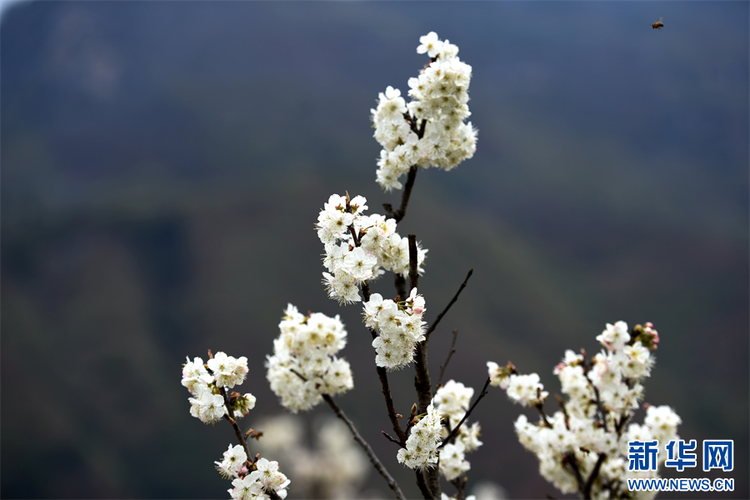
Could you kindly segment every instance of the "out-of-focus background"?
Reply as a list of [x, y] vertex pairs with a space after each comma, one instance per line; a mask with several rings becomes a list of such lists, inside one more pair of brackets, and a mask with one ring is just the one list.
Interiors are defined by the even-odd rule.
[[[188, 392], [180, 385], [181, 363], [210, 349], [249, 358], [249, 379], [242, 388], [259, 398], [250, 420], [271, 422], [283, 410], [266, 384], [264, 364], [286, 304], [341, 317], [350, 332], [344, 355], [353, 365], [355, 390], [337, 399], [411, 497], [420, 496], [410, 472], [395, 462], [396, 447], [379, 434], [389, 427], [374, 368], [374, 355], [358, 306], [342, 307], [327, 298], [321, 282], [321, 246], [312, 227], [331, 193], [367, 196], [371, 213], [399, 200], [398, 193], [383, 193], [374, 181], [378, 150], [368, 113], [388, 84], [403, 90], [427, 61], [415, 51], [420, 36], [432, 30], [460, 47], [460, 57], [473, 67], [470, 108], [479, 136], [476, 156], [450, 172], [420, 171], [400, 234], [415, 233], [429, 252], [421, 285], [431, 322], [473, 267], [470, 284], [433, 337], [429, 359], [434, 379], [448, 352], [452, 330], [459, 330], [457, 348], [446, 375], [479, 389], [487, 376], [485, 361], [512, 362], [524, 373], [537, 371], [552, 394], [560, 389], [551, 371], [567, 349], [599, 351], [595, 339], [607, 322], [654, 323], [661, 336], [656, 365], [646, 384], [646, 402], [672, 406], [682, 418], [682, 439], [734, 439], [735, 472], [666, 471], [672, 477], [734, 477], [735, 492], [683, 494], [679, 497], [748, 498], [748, 2], [351, 2], [18, 2], [3, 10], [1, 30], [2, 292], [2, 498], [223, 498], [231, 485], [212, 468], [234, 437], [228, 425], [205, 426], [189, 415]], [[537, 460], [515, 440], [512, 423], [522, 411], [495, 388], [476, 409], [484, 446], [470, 457], [469, 489], [486, 480], [500, 485], [511, 499], [562, 495], [537, 475]], [[410, 369], [392, 375], [397, 410], [406, 415], [415, 399]], [[362, 495], [389, 497], [383, 480], [373, 472], [361, 487]], [[311, 430], [330, 410], [321, 407], [306, 416]], [[374, 290], [393, 295], [387, 279]], [[665, 28], [650, 28], [662, 16]]]

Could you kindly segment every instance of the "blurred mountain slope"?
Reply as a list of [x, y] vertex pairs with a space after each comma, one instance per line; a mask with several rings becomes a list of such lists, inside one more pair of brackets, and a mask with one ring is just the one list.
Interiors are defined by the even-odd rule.
[[[470, 120], [480, 129], [476, 156], [451, 173], [421, 170], [401, 235], [414, 232], [429, 252], [422, 284], [431, 321], [450, 299], [470, 268], [476, 270], [469, 286], [432, 341], [431, 366], [435, 375], [450, 346], [450, 330], [459, 329], [458, 351], [447, 375], [478, 388], [484, 382], [484, 362], [513, 360], [522, 372], [536, 371], [557, 391], [550, 372], [567, 347], [596, 352], [594, 337], [608, 321], [654, 322], [663, 336], [656, 367], [647, 387], [648, 402], [673, 405], [684, 420], [681, 437], [747, 440], [748, 390], [748, 36], [746, 3], [679, 3], [662, 5], [607, 3], [470, 3], [62, 2], [22, 3], [6, 13], [0, 32], [2, 177], [2, 496], [22, 498], [196, 498], [217, 496], [229, 486], [211, 467], [233, 437], [227, 428], [202, 426], [188, 415], [187, 393], [177, 382], [185, 355], [205, 357], [208, 348], [250, 358], [252, 375], [245, 387], [258, 396], [258, 414], [280, 411], [265, 382], [263, 364], [287, 301], [304, 310], [341, 314], [351, 334], [344, 356], [354, 365], [356, 390], [339, 399], [403, 483], [413, 480], [391, 460], [395, 449], [378, 435], [384, 426], [382, 402], [364, 395], [378, 392], [369, 345], [356, 307], [342, 308], [327, 299], [320, 281], [322, 249], [313, 230], [318, 211], [331, 193], [364, 194], [373, 213], [399, 195], [381, 192], [373, 181], [378, 145], [373, 141], [368, 112], [388, 84], [402, 89], [426, 61], [414, 52], [419, 36], [431, 30], [459, 45], [462, 58], [474, 67]], [[497, 392], [477, 410], [485, 445], [472, 459], [472, 479], [499, 479], [515, 498], [542, 497], [553, 490], [537, 476], [535, 460], [516, 443], [511, 426], [518, 412]], [[393, 374], [396, 401], [403, 414], [412, 404], [410, 373]], [[57, 465], [40, 481], [37, 466], [40, 454]], [[737, 446], [737, 471], [748, 464], [748, 449]], [[747, 496], [747, 478], [737, 477], [736, 497]], [[664, 15], [666, 29], [654, 33], [649, 24]], [[387, 278], [373, 285], [381, 293], [393, 293]]]

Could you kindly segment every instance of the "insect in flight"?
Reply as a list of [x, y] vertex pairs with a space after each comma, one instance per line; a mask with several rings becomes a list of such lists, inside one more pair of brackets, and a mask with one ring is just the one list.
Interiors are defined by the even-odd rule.
[[664, 25], [662, 22], [663, 18], [661, 16], [658, 21], [652, 24], [652, 28], [655, 29], [660, 29], [665, 26]]

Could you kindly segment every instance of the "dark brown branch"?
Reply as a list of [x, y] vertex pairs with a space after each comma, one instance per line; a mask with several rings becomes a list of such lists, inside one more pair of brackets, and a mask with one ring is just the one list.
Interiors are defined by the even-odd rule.
[[381, 383], [382, 391], [381, 391], [384, 396], [386, 404], [388, 416], [391, 422], [394, 431], [402, 447], [405, 447], [407, 438], [399, 423], [397, 414], [395, 410], [389, 386], [386, 369], [383, 367], [377, 367], [377, 372]]
[[461, 427], [463, 424], [474, 410], [479, 402], [488, 392], [487, 390], [489, 386], [491, 379], [488, 377], [479, 396], [467, 411], [464, 416], [446, 438], [442, 442], [438, 447], [439, 449], [443, 447], [448, 443], [453, 441], [459, 432]]
[[443, 378], [445, 370], [452, 356], [456, 352], [455, 347], [457, 338], [458, 330], [453, 330], [453, 337], [449, 354], [448, 355], [444, 364], [441, 366], [438, 381], [436, 387], [436, 391], [442, 384]]
[[418, 271], [419, 266], [417, 245], [416, 240], [416, 235], [412, 234], [408, 234], [409, 260], [409, 268], [410, 290], [418, 287], [419, 272]]
[[[418, 398], [418, 413], [425, 413], [432, 400], [432, 393], [431, 384], [428, 366], [427, 347], [427, 340], [426, 338], [416, 346], [415, 355], [415, 387]], [[418, 274], [418, 258], [416, 242], [416, 235], [409, 235], [410, 284], [412, 289], [417, 288]]]
[[394, 274], [394, 286], [396, 290], [397, 294], [399, 300], [403, 300], [408, 297], [408, 293], [406, 289], [406, 281], [405, 277], [399, 274]]
[[584, 372], [584, 375], [589, 385], [593, 389], [595, 396], [595, 400], [594, 402], [599, 413], [604, 430], [608, 433], [607, 416], [607, 411], [601, 402], [599, 390], [594, 384], [592, 380], [588, 377], [588, 373], [593, 365], [593, 361], [587, 361], [586, 356], [585, 349], [581, 349], [581, 352], [584, 358], [581, 364]]
[[415, 372], [415, 388], [417, 392], [418, 400], [418, 413], [425, 413], [432, 400], [432, 393], [430, 377], [427, 366], [428, 364], [426, 348], [426, 342], [423, 341], [416, 346], [414, 362]]
[[424, 499], [429, 500], [434, 499], [435, 497], [428, 487], [423, 474], [419, 469], [415, 470], [416, 480], [418, 486], [422, 494]]
[[545, 426], [552, 428], [553, 426], [549, 422], [543, 407], [544, 402], [540, 400], [540, 401], [533, 405], [540, 413], [543, 422]]
[[456, 494], [455, 496], [456, 500], [465, 500], [466, 497], [465, 494], [467, 479], [465, 476], [460, 476], [453, 480], [449, 482], [456, 488]]
[[[414, 382], [418, 400], [418, 413], [427, 413], [427, 408], [432, 401], [432, 388], [428, 365], [427, 344], [428, 339], [426, 338], [416, 346], [414, 359], [415, 377]], [[410, 286], [412, 290], [418, 287], [418, 253], [415, 235], [409, 234], [409, 270]], [[432, 468], [426, 472], [427, 487], [435, 498], [441, 498], [440, 483], [440, 477], [438, 468]]]
[[353, 224], [348, 227], [349, 231], [353, 238], [354, 244], [355, 242], [355, 247], [360, 247], [361, 245], [359, 239], [359, 238]]
[[454, 296], [445, 308], [437, 317], [425, 334], [428, 339], [430, 335], [434, 330], [437, 326], [443, 317], [457, 300], [460, 294], [466, 286], [469, 279], [473, 273], [473, 268], [467, 274], [465, 279]]
[[598, 475], [600, 469], [607, 456], [605, 453], [599, 453], [597, 461], [581, 493], [584, 499], [591, 499], [591, 491], [593, 484], [595, 480]]
[[403, 190], [401, 204], [398, 210], [394, 211], [391, 204], [383, 204], [387, 217], [395, 219], [398, 224], [405, 216], [409, 201], [410, 196], [415, 180], [418, 168], [418, 165], [412, 165], [409, 170], [406, 183]]
[[[428, 368], [426, 344], [426, 340], [416, 345], [415, 358], [415, 387], [418, 398], [418, 410], [420, 414], [427, 412], [427, 408], [432, 401], [432, 388]], [[435, 498], [441, 498], [440, 476], [438, 468], [434, 468], [426, 470], [427, 481], [427, 485], [432, 494]]]
[[604, 407], [602, 403], [600, 398], [600, 394], [598, 389], [589, 379], [589, 383], [593, 389], [595, 393], [596, 401], [595, 399], [596, 406], [600, 414], [601, 419], [603, 427], [605, 432], [608, 432], [607, 417], [607, 411]]
[[626, 413], [621, 415], [620, 419], [616, 425], [615, 430], [617, 434], [618, 440], [621, 436], [622, 432], [625, 425], [630, 419], [631, 415], [630, 413]]
[[560, 406], [564, 416], [564, 420], [565, 426], [567, 430], [570, 430], [569, 420], [569, 416], [563, 400], [561, 396], [559, 394], [555, 394], [555, 398], [558, 402]]
[[395, 480], [393, 479], [379, 460], [370, 446], [360, 435], [352, 423], [337, 404], [333, 400], [328, 394], [323, 394], [322, 397], [329, 405], [340, 419], [347, 425], [355, 440], [364, 450], [375, 468], [387, 482], [389, 487], [393, 490], [399, 500], [405, 500], [404, 496]]
[[572, 452], [568, 452], [563, 455], [562, 462], [564, 467], [568, 466], [567, 467], [572, 474], [576, 480], [578, 487], [579, 492], [583, 491], [584, 486], [584, 482], [575, 456]]

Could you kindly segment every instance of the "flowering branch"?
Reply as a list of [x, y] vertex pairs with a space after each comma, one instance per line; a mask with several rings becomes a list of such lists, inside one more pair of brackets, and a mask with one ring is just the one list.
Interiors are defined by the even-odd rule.
[[[402, 239], [396, 227], [405, 216], [418, 169], [433, 167], [449, 170], [474, 155], [477, 132], [467, 120], [471, 67], [458, 59], [458, 48], [433, 32], [421, 37], [417, 52], [428, 55], [429, 61], [416, 78], [409, 79], [409, 103], [390, 85], [379, 97], [377, 108], [371, 110], [376, 139], [382, 146], [375, 179], [386, 191], [403, 188], [399, 209], [384, 203], [385, 215], [368, 214], [365, 197], [332, 194], [317, 217], [316, 232], [325, 249], [323, 280], [329, 297], [343, 304], [362, 302], [365, 325], [371, 336], [378, 378], [395, 438], [382, 430], [383, 436], [400, 446], [395, 459], [414, 470], [419, 491], [427, 499], [442, 498], [441, 475], [456, 488], [455, 500], [464, 500], [469, 464], [464, 455], [481, 446], [479, 422], [468, 425], [469, 417], [487, 393], [489, 385], [500, 386], [513, 401], [540, 411], [539, 423], [531, 424], [523, 413], [514, 424], [521, 443], [540, 457], [540, 473], [565, 493], [576, 491], [584, 498], [624, 498], [624, 479], [633, 476], [624, 467], [626, 442], [668, 441], [676, 437], [676, 426], [682, 421], [670, 408], [646, 406], [644, 425], [629, 423], [644, 394], [640, 381], [649, 376], [659, 338], [651, 323], [636, 326], [630, 334], [624, 321], [608, 326], [597, 338], [606, 349], [589, 360], [570, 351], [555, 369], [568, 400], [557, 397], [561, 410], [548, 417], [543, 408], [548, 394], [536, 373], [522, 375], [510, 362], [504, 367], [488, 361], [488, 379], [472, 404], [474, 389], [452, 379], [442, 386], [444, 372], [456, 349], [457, 329], [433, 392], [429, 373], [427, 347], [432, 332], [459, 298], [474, 270], [470, 270], [451, 300], [428, 328], [424, 320], [425, 298], [417, 290], [427, 249], [422, 249], [413, 233]], [[337, 355], [347, 342], [347, 333], [338, 316], [332, 318], [319, 313], [301, 314], [290, 303], [279, 326], [280, 334], [274, 341], [274, 354], [267, 357], [267, 379], [282, 405], [293, 412], [306, 411], [324, 400], [348, 429], [399, 500], [406, 500], [399, 486], [332, 397], [354, 387], [350, 364]], [[191, 415], [208, 424], [224, 418], [231, 423], [240, 445], [229, 448], [217, 466], [222, 474], [233, 479], [233, 499], [261, 498], [284, 499], [290, 481], [278, 469], [278, 464], [256, 455], [251, 460], [248, 441], [237, 423], [255, 405], [255, 396], [227, 391], [245, 380], [248, 359], [210, 353], [206, 365], [199, 357], [184, 364], [182, 384], [190, 390]], [[414, 362], [417, 401], [403, 430], [389, 388], [388, 371], [402, 369]], [[388, 272], [393, 273], [396, 297], [392, 300], [370, 290], [371, 282]]]
[[[411, 78], [409, 94], [414, 100], [407, 105], [399, 91], [389, 87], [380, 95], [377, 110], [372, 110], [376, 138], [383, 147], [376, 180], [387, 190], [404, 188], [399, 209], [395, 211], [386, 203], [386, 215], [365, 215], [367, 201], [362, 197], [332, 195], [318, 216], [317, 235], [325, 247], [324, 280], [329, 296], [344, 304], [363, 301], [365, 322], [376, 351], [376, 368], [395, 438], [383, 433], [389, 440], [400, 445], [397, 460], [416, 470], [417, 484], [425, 498], [441, 498], [440, 473], [452, 482], [470, 467], [463, 454], [479, 446], [477, 423], [464, 432], [462, 425], [475, 406], [464, 412], [474, 390], [453, 381], [438, 389], [434, 399], [428, 366], [426, 324], [422, 319], [425, 311], [425, 299], [416, 291], [426, 251], [418, 245], [414, 234], [404, 239], [395, 231], [406, 212], [418, 169], [432, 166], [449, 170], [474, 154], [477, 130], [463, 120], [470, 115], [467, 104], [471, 68], [457, 58], [458, 47], [442, 40], [433, 32], [421, 38], [417, 52], [428, 54], [430, 61], [417, 78]], [[283, 334], [274, 342], [274, 354], [268, 361], [268, 379], [284, 405], [293, 411], [306, 410], [324, 399], [336, 411], [330, 396], [351, 388], [349, 365], [332, 355], [343, 346], [343, 336], [334, 349], [331, 343], [320, 343], [327, 327], [310, 330], [311, 316], [305, 319], [290, 307], [280, 326]], [[390, 391], [387, 371], [401, 369], [414, 362], [417, 400], [405, 430], [401, 428]], [[389, 271], [395, 275], [396, 300], [386, 299], [370, 290], [370, 281]], [[443, 441], [443, 420], [450, 430], [450, 421], [458, 421], [450, 445], [441, 451], [437, 446]], [[459, 291], [437, 320], [432, 331], [466, 285], [470, 272]], [[398, 179], [407, 173], [405, 187]]]
[[676, 428], [682, 420], [667, 406], [655, 407], [643, 404], [646, 414], [643, 425], [629, 422], [643, 398], [644, 389], [640, 382], [649, 376], [654, 362], [651, 354], [659, 342], [659, 336], [652, 324], [638, 325], [629, 333], [626, 322], [610, 323], [597, 339], [605, 349], [588, 360], [583, 349], [579, 355], [569, 350], [553, 372], [560, 380], [567, 402], [557, 395], [561, 410], [548, 417], [542, 408], [547, 395], [536, 373], [525, 375], [518, 374], [512, 364], [502, 368], [492, 362], [487, 363], [492, 384], [505, 389], [510, 399], [524, 406], [534, 406], [541, 412], [538, 424], [531, 424], [525, 415], [520, 415], [514, 424], [520, 443], [539, 457], [541, 475], [564, 493], [578, 492], [582, 498], [631, 498], [630, 492], [623, 489], [628, 478], [658, 477], [658, 468], [666, 459], [661, 454], [653, 457], [653, 466], [639, 468], [629, 456], [630, 442], [658, 442], [667, 443], [676, 438]]
[[441, 365], [437, 385], [436, 387], [441, 387], [444, 373], [452, 356], [456, 351], [455, 346], [458, 334], [458, 330], [453, 330], [452, 334], [453, 337], [449, 353], [444, 364]]
[[215, 423], [223, 417], [232, 425], [240, 445], [228, 447], [221, 462], [214, 462], [221, 475], [232, 480], [233, 489], [228, 490], [233, 499], [242, 500], [249, 498], [268, 498], [272, 500], [283, 500], [287, 495], [286, 487], [290, 484], [290, 480], [278, 470], [278, 463], [261, 457], [257, 454], [251, 459], [247, 442], [237, 423], [237, 419], [246, 416], [255, 405], [256, 399], [252, 394], [241, 395], [237, 393], [227, 394], [226, 390], [243, 383], [248, 370], [246, 357], [235, 358], [219, 351], [214, 357], [209, 349], [207, 364], [200, 357], [191, 362], [189, 357], [183, 368], [182, 383], [194, 397], [189, 398], [191, 405], [190, 414], [206, 423]]

